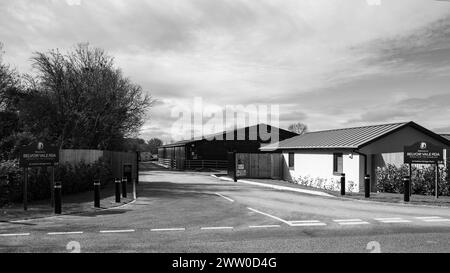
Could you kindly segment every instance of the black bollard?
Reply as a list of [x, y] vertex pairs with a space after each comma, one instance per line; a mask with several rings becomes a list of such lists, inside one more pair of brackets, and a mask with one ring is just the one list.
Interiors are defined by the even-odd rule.
[[125, 198], [127, 197], [127, 179], [128, 178], [124, 177], [122, 179], [122, 197]]
[[94, 179], [94, 207], [99, 208], [100, 206], [100, 180], [96, 179], [95, 181]]
[[115, 201], [116, 203], [120, 203], [121, 202], [120, 189], [120, 183], [121, 183], [120, 179], [116, 178], [115, 181]]
[[403, 179], [404, 185], [404, 200], [405, 202], [409, 202], [410, 200], [410, 178], [409, 176], [405, 176]]
[[62, 185], [61, 181], [56, 181], [54, 187], [54, 210], [55, 214], [61, 214], [62, 212], [62, 196], [61, 198], [62, 192]]
[[345, 195], [345, 179], [346, 181], [345, 177], [345, 173], [342, 173], [341, 176], [341, 194], [342, 196]]
[[369, 198], [370, 196], [370, 175], [366, 175], [365, 178], [365, 198]]

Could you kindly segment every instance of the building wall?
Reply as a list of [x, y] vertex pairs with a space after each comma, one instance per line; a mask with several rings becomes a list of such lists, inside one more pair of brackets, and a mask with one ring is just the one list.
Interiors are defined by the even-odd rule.
[[[283, 171], [283, 179], [287, 181], [293, 181], [297, 180], [301, 177], [303, 178], [308, 177], [314, 179], [318, 178], [326, 180], [328, 184], [336, 181], [340, 181], [340, 175], [333, 174], [333, 152], [321, 151], [294, 151], [294, 168], [288, 168], [289, 151], [283, 151], [284, 166]], [[346, 181], [355, 183], [354, 184], [353, 192], [359, 192], [361, 183], [359, 182], [364, 180], [364, 158], [356, 154], [351, 158], [349, 151], [334, 151], [343, 153], [343, 171], [346, 175]]]

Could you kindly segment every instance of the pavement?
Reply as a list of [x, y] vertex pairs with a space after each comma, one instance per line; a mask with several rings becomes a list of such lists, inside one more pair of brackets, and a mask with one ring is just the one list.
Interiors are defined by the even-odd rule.
[[0, 222], [0, 252], [196, 252], [255, 252], [259, 253], [278, 252], [450, 252], [450, 210], [446, 208], [416, 207], [385, 203], [366, 203], [332, 197], [318, 196], [296, 192], [282, 191], [254, 185], [218, 180], [207, 173], [177, 172], [155, 168], [141, 172], [136, 202], [115, 208], [72, 215], [64, 215], [15, 223]]

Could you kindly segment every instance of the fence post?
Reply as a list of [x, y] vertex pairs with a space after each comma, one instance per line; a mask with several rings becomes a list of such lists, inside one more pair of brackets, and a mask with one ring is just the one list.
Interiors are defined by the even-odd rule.
[[97, 179], [95, 180], [94, 181], [94, 207], [99, 208], [100, 206], [100, 181], [101, 180]]
[[234, 177], [234, 182], [237, 182], [237, 166], [236, 162], [237, 164], [236, 155], [237, 157], [236, 152], [234, 152], [233, 155], [233, 165], [234, 173], [233, 171], [234, 176], [233, 179]]
[[122, 197], [125, 198], [127, 197], [127, 179], [128, 178], [124, 177], [122, 179]]
[[137, 199], [136, 186], [137, 182], [136, 184], [134, 180], [133, 181], [133, 200], [136, 200]]
[[365, 177], [365, 197], [368, 198], [370, 197], [370, 190], [371, 192], [370, 185], [370, 175], [367, 174]]
[[54, 198], [55, 202], [54, 209], [55, 214], [61, 214], [62, 210], [62, 200], [61, 196], [62, 192], [62, 188], [61, 181], [56, 181], [54, 187]]
[[341, 195], [344, 196], [345, 194], [345, 182], [346, 178], [345, 177], [345, 173], [342, 173], [341, 176], [341, 187], [340, 192], [341, 190]]
[[410, 192], [409, 194], [410, 188], [410, 178], [409, 176], [405, 176], [403, 179], [404, 185], [404, 200], [405, 202], [409, 202], [410, 200]]
[[120, 203], [121, 202], [120, 189], [120, 183], [121, 183], [120, 179], [116, 178], [115, 181], [115, 201], [116, 203]]

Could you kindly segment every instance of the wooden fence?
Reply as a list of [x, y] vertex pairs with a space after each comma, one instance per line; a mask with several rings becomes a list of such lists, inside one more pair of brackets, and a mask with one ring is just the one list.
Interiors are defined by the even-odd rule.
[[236, 153], [236, 165], [237, 177], [242, 178], [263, 178], [278, 179], [282, 179], [283, 162], [283, 158], [282, 154], [278, 153]]
[[73, 165], [78, 163], [83, 162], [87, 164], [93, 164], [101, 158], [106, 162], [108, 162], [111, 168], [114, 177], [121, 178], [124, 176], [124, 167], [127, 165], [131, 165], [132, 173], [132, 179], [136, 179], [138, 174], [137, 173], [137, 157], [136, 153], [132, 152], [116, 152], [112, 151], [92, 150], [84, 150], [64, 149], [60, 150], [59, 163], [68, 163]]

